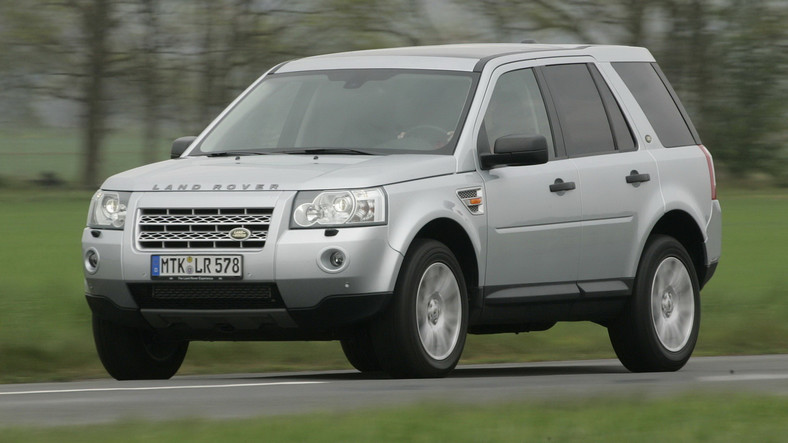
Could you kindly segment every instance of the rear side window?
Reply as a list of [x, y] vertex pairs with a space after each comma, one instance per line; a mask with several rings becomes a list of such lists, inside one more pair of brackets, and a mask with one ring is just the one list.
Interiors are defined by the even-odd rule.
[[666, 147], [674, 147], [691, 145], [696, 143], [688, 122], [683, 115], [679, 105], [651, 63], [624, 62], [622, 63], [612, 63], [614, 68], [630, 90], [643, 110], [662, 144]]
[[607, 114], [598, 90], [585, 63], [564, 65], [546, 66], [543, 70], [558, 112], [567, 155], [571, 157], [615, 151], [615, 144]]

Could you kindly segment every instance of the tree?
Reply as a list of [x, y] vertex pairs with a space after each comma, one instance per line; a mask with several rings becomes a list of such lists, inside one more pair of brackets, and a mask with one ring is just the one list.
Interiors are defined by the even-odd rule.
[[116, 28], [114, 0], [65, 0], [45, 4], [36, 0], [35, 5], [38, 16], [50, 21], [54, 37], [51, 43], [38, 48], [39, 54], [48, 59], [35, 87], [45, 95], [77, 102], [81, 106], [80, 125], [82, 136], [82, 168], [80, 182], [87, 187], [96, 187], [101, 163], [101, 149], [107, 128], [109, 92], [108, 83], [114, 74], [111, 69], [114, 56], [111, 39]]
[[101, 150], [107, 127], [107, 80], [110, 75], [110, 68], [112, 55], [110, 41], [112, 31], [115, 25], [113, 0], [72, 0], [66, 4], [76, 11], [79, 17], [82, 32], [83, 66], [80, 100], [84, 107], [83, 119], [84, 155], [82, 181], [85, 186], [94, 187], [98, 184], [99, 170], [101, 163]]
[[786, 119], [788, 112], [788, 34], [785, 24], [788, 19], [788, 9], [774, 7], [772, 3], [762, 0], [731, 0], [718, 11], [716, 25], [721, 30], [715, 44], [709, 85], [703, 111], [703, 127], [707, 141], [718, 159], [733, 173], [738, 176], [758, 171], [776, 175], [785, 174]]
[[[516, 41], [530, 37], [545, 42], [566, 42], [630, 44], [649, 47], [674, 85], [718, 162], [741, 174], [767, 169], [776, 174], [784, 170], [786, 135], [783, 122], [788, 114], [788, 27], [788, 4], [771, 0], [530, 0], [279, 0], [31, 0], [23, 7], [10, 0], [0, 0], [0, 121], [34, 121], [36, 112], [30, 103], [55, 97], [71, 101], [81, 108], [82, 164], [81, 183], [93, 187], [100, 179], [102, 149], [107, 132], [120, 121], [138, 121], [144, 135], [143, 159], [146, 163], [163, 157], [159, 150], [160, 134], [177, 126], [180, 135], [198, 132], [251, 81], [279, 62], [298, 57], [345, 50], [459, 41]], [[448, 21], [458, 22], [453, 26], [437, 26]]]
[[162, 34], [159, 17], [160, 16], [159, 3], [155, 0], [139, 0], [139, 13], [141, 17], [143, 31], [139, 54], [139, 75], [143, 104], [142, 111], [143, 133], [143, 161], [150, 164], [160, 158], [159, 147], [161, 120], [161, 103], [163, 98], [162, 89], [163, 84], [162, 77], [163, 68], [160, 53], [162, 49]]
[[222, 2], [211, 0], [202, 0], [193, 4], [188, 12], [194, 31], [186, 30], [186, 45], [192, 44], [191, 55], [184, 53], [180, 63], [187, 63], [181, 69], [182, 74], [188, 73], [195, 83], [190, 105], [197, 110], [196, 116], [192, 121], [192, 130], [201, 129], [241, 91], [270, 67], [305, 49], [299, 46], [304, 39], [292, 37], [299, 29], [298, 17], [313, 13], [312, 3], [302, 0], [255, 1], [251, 0], [226, 0]]
[[434, 43], [440, 40], [436, 29], [426, 11], [426, 0], [322, 0], [316, 4], [315, 13], [308, 25], [313, 31], [311, 35], [320, 37], [315, 46], [324, 52], [376, 48], [390, 46], [424, 45]]
[[50, 63], [44, 49], [53, 46], [57, 40], [52, 18], [41, 13], [37, 0], [23, 6], [12, 0], [0, 0], [0, 72], [0, 122], [9, 121], [16, 125], [22, 122], [36, 124], [34, 114], [30, 105], [32, 96], [37, 88], [37, 79], [41, 76], [32, 75]]
[[775, 174], [785, 174], [786, 134], [783, 123], [788, 115], [788, 50], [788, 31], [784, 24], [788, 21], [788, 6], [782, 3], [763, 0], [613, 0], [593, 3], [579, 0], [537, 0], [530, 2], [511, 0], [454, 0], [487, 21], [488, 36], [500, 41], [512, 41], [515, 36], [538, 36], [552, 30], [587, 43], [605, 42], [649, 47], [673, 84], [719, 164], [740, 175], [759, 170]]

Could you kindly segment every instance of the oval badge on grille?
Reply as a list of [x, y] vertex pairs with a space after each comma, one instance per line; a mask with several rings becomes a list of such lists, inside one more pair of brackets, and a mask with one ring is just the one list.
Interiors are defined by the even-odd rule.
[[246, 240], [251, 237], [252, 232], [248, 229], [239, 227], [233, 229], [228, 233], [229, 237], [235, 240], [242, 241]]

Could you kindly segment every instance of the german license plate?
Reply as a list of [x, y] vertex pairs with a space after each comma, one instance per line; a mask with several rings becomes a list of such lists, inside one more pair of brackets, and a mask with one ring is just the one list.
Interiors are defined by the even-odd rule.
[[151, 260], [151, 279], [159, 279], [183, 281], [229, 280], [238, 280], [243, 278], [243, 257], [239, 255], [152, 255]]

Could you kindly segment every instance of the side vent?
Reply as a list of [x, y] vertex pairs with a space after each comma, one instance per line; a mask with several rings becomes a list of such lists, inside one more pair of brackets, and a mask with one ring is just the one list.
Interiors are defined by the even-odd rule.
[[457, 196], [471, 213], [475, 215], [480, 215], [484, 214], [484, 203], [482, 189], [481, 187], [475, 187], [473, 188], [469, 188], [457, 190]]

